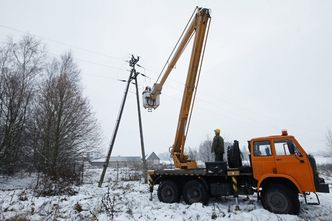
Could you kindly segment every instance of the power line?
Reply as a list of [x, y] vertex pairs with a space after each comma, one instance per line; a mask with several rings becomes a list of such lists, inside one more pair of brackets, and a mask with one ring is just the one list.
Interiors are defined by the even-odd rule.
[[[121, 79], [119, 79], [119, 72], [128, 72], [130, 71], [123, 68], [127, 63], [125, 60], [121, 60], [123, 61], [121, 66], [119, 67], [117, 67], [109, 65], [96, 62], [85, 59], [79, 58], [75, 56], [74, 59], [75, 60], [91, 64], [99, 66], [102, 66], [111, 69], [116, 69], [117, 71], [117, 78], [112, 77], [108, 75], [103, 74], [99, 74], [97, 75], [94, 73], [88, 73], [84, 71], [81, 72], [82, 75], [85, 75], [91, 77], [101, 78], [106, 79], [110, 79], [116, 81], [121, 81]], [[55, 53], [49, 50], [47, 52], [52, 55], [55, 56], [61, 56], [61, 54]], [[145, 74], [140, 74], [145, 78], [151, 78]], [[139, 67], [143, 68], [144, 70], [146, 69], [142, 66]], [[4, 41], [2, 41], [2, 43], [7, 43]], [[114, 74], [113, 75], [114, 77]]]
[[[0, 28], [2, 28], [25, 34], [26, 33], [30, 33], [39, 38], [47, 41], [51, 41], [56, 43], [59, 44], [71, 47], [71, 48], [75, 48], [79, 50], [94, 54], [118, 60], [123, 61], [127, 63], [128, 61], [122, 58], [110, 55], [97, 51], [89, 49], [84, 48], [82, 47], [74, 46], [68, 43], [53, 39], [41, 36], [41, 35], [36, 34], [29, 31], [25, 31], [17, 28], [6, 25], [4, 25], [0, 24]], [[114, 69], [118, 69], [122, 71], [130, 71], [116, 67], [109, 65], [104, 64], [95, 62], [88, 60], [80, 58], [75, 57], [75, 59], [80, 61], [96, 65], [101, 66], [102, 66]], [[136, 65], [139, 67], [143, 69], [144, 69], [144, 74], [140, 74], [144, 77], [153, 79], [145, 74], [146, 70], [151, 70], [141, 65]], [[50, 52], [50, 53], [54, 55], [59, 56], [58, 54]]]
[[[95, 65], [100, 66], [106, 67], [112, 69], [117, 69], [119, 71], [123, 71], [128, 72], [126, 71], [128, 70], [117, 67], [113, 66], [100, 63], [92, 61], [86, 59], [82, 59], [75, 56], [74, 59], [75, 60], [76, 60], [87, 63]], [[61, 55], [48, 50], [48, 53], [52, 54], [54, 56], [59, 56]], [[124, 61], [123, 63], [125, 63]]]
[[92, 64], [105, 67], [113, 69], [117, 69], [121, 71], [127, 71], [126, 69], [122, 69], [118, 67], [108, 65], [100, 63], [95, 62], [88, 60], [75, 57], [76, 60]]
[[82, 47], [74, 46], [68, 43], [57, 40], [56, 40], [33, 33], [29, 31], [25, 31], [6, 25], [4, 25], [0, 24], [0, 27], [6, 29], [25, 34], [26, 33], [30, 33], [36, 36], [41, 39], [63, 45], [68, 46], [72, 48], [76, 48], [77, 50], [86, 51], [84, 52], [95, 54], [101, 56], [107, 57], [112, 59], [119, 60], [123, 61], [123, 58], [118, 57], [107, 54], [97, 51], [89, 49], [84, 48]]
[[[84, 51], [88, 53], [94, 54], [117, 60], [124, 61], [123, 59], [115, 56], [110, 55], [97, 51], [80, 47], [74, 46], [68, 43], [57, 40], [56, 40], [49, 38], [33, 33], [31, 33], [41, 39], [48, 41], [55, 42], [55, 43], [71, 47], [71, 48], [75, 48], [79, 50]], [[101, 66], [112, 69], [116, 69], [119, 71], [123, 71], [127, 72], [128, 70], [113, 66], [96, 62], [80, 58], [75, 57], [75, 60], [77, 60], [82, 62], [89, 63], [94, 65]], [[27, 33], [27, 31], [25, 31], [6, 25], [4, 25], [0, 24], [0, 27], [6, 29], [22, 33]], [[212, 102], [207, 99], [203, 98], [199, 98], [197, 99], [207, 103], [211, 104], [209, 105], [217, 106], [220, 111], [219, 105], [217, 105], [213, 102]], [[115, 81], [119, 81], [119, 79], [107, 76], [93, 76], [96, 77], [103, 78], [107, 78], [111, 79]], [[251, 112], [252, 113], [256, 113], [257, 115], [257, 112], [253, 112], [253, 111], [243, 107], [236, 105], [240, 109]], [[229, 104], [225, 106], [232, 106], [235, 104], [224, 100], [223, 102]], [[179, 85], [184, 86], [184, 84], [177, 81], [173, 80], [173, 83], [175, 83]], [[172, 86], [168, 84], [168, 86], [178, 91], [179, 91], [177, 87], [173, 86]], [[138, 67], [143, 68], [145, 73], [146, 68], [142, 65], [138, 65]], [[144, 77], [151, 79], [150, 77], [145, 74], [140, 74]], [[60, 55], [55, 53], [51, 52], [50, 53], [54, 55], [58, 56]], [[86, 72], [82, 72], [83, 75], [86, 75]], [[271, 118], [267, 116], [264, 117], [272, 119]], [[220, 98], [218, 98], [219, 100], [220, 102]]]
[[108, 75], [99, 73], [93, 73], [81, 72], [81, 76], [82, 75], [86, 77], [90, 77], [104, 79], [115, 81], [120, 82], [123, 80], [119, 79], [118, 79]]

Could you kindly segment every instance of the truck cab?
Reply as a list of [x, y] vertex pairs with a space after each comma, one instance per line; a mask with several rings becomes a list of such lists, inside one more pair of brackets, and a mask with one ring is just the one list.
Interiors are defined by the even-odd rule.
[[[256, 138], [250, 140], [249, 143], [250, 158], [252, 167], [253, 177], [257, 183], [257, 192], [260, 192], [263, 206], [270, 210], [277, 212], [282, 210], [282, 213], [297, 213], [299, 209], [298, 193], [303, 194], [305, 198], [310, 192], [329, 192], [328, 184], [325, 184], [324, 179], [320, 178], [317, 171], [316, 163], [312, 155], [308, 155], [294, 136], [288, 135], [287, 131], [282, 131], [281, 135]], [[285, 205], [285, 201], [281, 203], [283, 200], [294, 205], [293, 211], [284, 211], [277, 205]], [[275, 202], [275, 205], [270, 205], [273, 200], [281, 202]], [[275, 191], [275, 189], [282, 189], [281, 196], [279, 191]], [[316, 194], [318, 202], [319, 204], [319, 199]]]

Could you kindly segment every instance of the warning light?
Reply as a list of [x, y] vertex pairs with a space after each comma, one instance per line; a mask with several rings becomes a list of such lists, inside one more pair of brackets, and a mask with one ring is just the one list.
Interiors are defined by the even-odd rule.
[[287, 129], [284, 129], [280, 132], [282, 132], [282, 136], [287, 136], [288, 134]]

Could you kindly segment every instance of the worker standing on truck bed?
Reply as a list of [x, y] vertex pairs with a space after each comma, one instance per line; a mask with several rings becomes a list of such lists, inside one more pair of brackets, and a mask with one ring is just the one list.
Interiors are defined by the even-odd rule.
[[211, 151], [215, 153], [215, 161], [223, 161], [224, 147], [224, 141], [222, 137], [220, 135], [220, 128], [219, 130], [218, 128], [214, 130], [215, 134], [215, 138], [214, 136], [213, 141]]

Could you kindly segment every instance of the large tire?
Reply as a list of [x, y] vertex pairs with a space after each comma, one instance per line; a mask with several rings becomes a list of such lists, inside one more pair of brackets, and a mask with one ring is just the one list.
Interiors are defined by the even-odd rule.
[[166, 181], [162, 181], [159, 185], [157, 193], [158, 194], [158, 198], [161, 202], [168, 203], [172, 203], [179, 202], [180, 198], [180, 192], [178, 187], [174, 181], [168, 180], [164, 180]]
[[262, 201], [263, 207], [271, 212], [279, 214], [292, 214], [296, 215], [299, 213], [300, 209], [300, 203], [298, 198], [298, 194], [296, 191], [285, 185], [279, 184], [270, 184], [263, 188], [262, 193]]
[[199, 202], [203, 203], [205, 206], [208, 202], [209, 198], [208, 190], [206, 188], [203, 184], [203, 183], [197, 180], [190, 180], [184, 185], [183, 190], [183, 197], [184, 201], [188, 204], [191, 204]]

